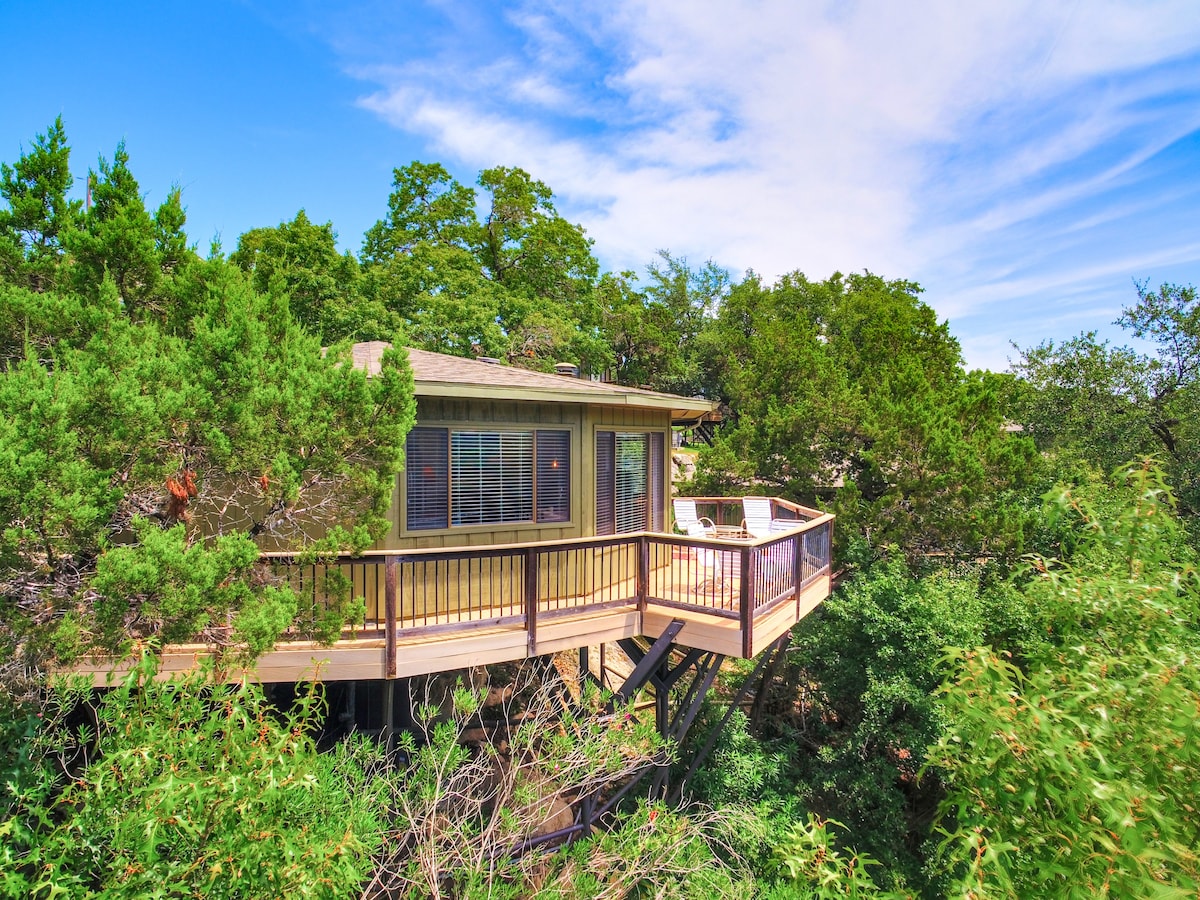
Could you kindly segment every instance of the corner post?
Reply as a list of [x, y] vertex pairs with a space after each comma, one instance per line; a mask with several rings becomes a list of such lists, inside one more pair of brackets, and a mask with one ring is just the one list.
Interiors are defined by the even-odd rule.
[[794, 536], [793, 541], [793, 577], [797, 620], [799, 619], [802, 587], [804, 575], [804, 561], [806, 553], [808, 531], [804, 531]]
[[753, 641], [752, 636], [754, 591], [753, 586], [755, 574], [754, 569], [755, 556], [753, 552], [754, 547], [745, 546], [740, 549], [741, 559], [741, 572], [739, 605], [740, 623], [742, 634], [742, 657], [748, 659], [752, 658]]

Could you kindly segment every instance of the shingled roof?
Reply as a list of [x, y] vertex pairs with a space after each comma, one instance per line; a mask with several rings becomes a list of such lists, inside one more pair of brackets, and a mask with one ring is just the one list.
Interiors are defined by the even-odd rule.
[[[670, 409], [674, 419], [694, 419], [713, 411], [717, 405], [702, 398], [692, 398], [560, 375], [555, 375], [409, 348], [408, 356], [414, 379], [416, 396], [527, 400], [545, 402], [581, 403], [661, 409]], [[382, 354], [391, 345], [383, 340], [354, 344], [352, 348], [353, 365], [372, 375], [379, 374]]]

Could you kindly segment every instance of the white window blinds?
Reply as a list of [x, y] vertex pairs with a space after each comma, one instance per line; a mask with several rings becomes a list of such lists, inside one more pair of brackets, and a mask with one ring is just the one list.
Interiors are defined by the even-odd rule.
[[406, 469], [407, 527], [412, 530], [446, 528], [448, 524], [448, 433], [445, 429], [429, 428], [413, 428], [408, 435], [406, 449]]
[[406, 526], [409, 531], [464, 526], [527, 522], [569, 522], [571, 517], [570, 432], [563, 430], [516, 431], [454, 431], [443, 428], [414, 428], [408, 436], [406, 470]]
[[596, 530], [598, 534], [625, 533], [646, 530], [663, 531], [665, 516], [664, 504], [665, 438], [661, 432], [621, 432], [599, 431], [596, 435]]
[[645, 530], [647, 526], [648, 468], [647, 450], [648, 442], [646, 433], [616, 433], [616, 533], [622, 533]]
[[533, 520], [533, 435], [528, 432], [453, 432], [451, 436], [451, 521], [454, 526], [529, 521]]
[[566, 522], [570, 520], [570, 504], [569, 431], [537, 431], [536, 436], [536, 490], [537, 522]]

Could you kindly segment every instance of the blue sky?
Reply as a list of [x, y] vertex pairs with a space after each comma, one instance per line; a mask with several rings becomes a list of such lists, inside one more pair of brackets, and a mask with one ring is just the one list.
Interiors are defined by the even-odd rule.
[[962, 343], [968, 365], [1005, 369], [1013, 340], [1023, 347], [1093, 329], [1125, 343], [1113, 320], [1134, 297], [1134, 281], [1200, 283], [1200, 2], [808, 2], [665, 0], [589, 2], [320, 2], [97, 3], [7, 0], [0, 7], [6, 101], [0, 109], [0, 160], [11, 162], [58, 113], [64, 116], [78, 180], [123, 137], [148, 204], [156, 204], [176, 182], [183, 188], [190, 237], [205, 252], [215, 235], [231, 251], [244, 230], [291, 219], [302, 206], [314, 221], [333, 221], [343, 247], [358, 251], [364, 231], [385, 213], [392, 169], [416, 159], [441, 162], [467, 184], [486, 166], [519, 165], [554, 189], [560, 212], [585, 227], [605, 268], [643, 270], [658, 249], [769, 278], [797, 269], [814, 278], [861, 269], [917, 282]]

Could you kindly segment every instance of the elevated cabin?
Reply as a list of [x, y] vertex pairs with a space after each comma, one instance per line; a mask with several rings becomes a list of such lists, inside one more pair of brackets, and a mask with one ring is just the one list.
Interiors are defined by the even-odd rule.
[[[263, 681], [296, 681], [319, 669], [324, 680], [391, 679], [525, 658], [640, 636], [658, 639], [667, 629], [677, 645], [729, 656], [751, 657], [780, 637], [829, 594], [832, 516], [779, 500], [772, 500], [773, 533], [751, 540], [740, 532], [741, 500], [699, 497], [700, 511], [722, 525], [716, 538], [671, 534], [671, 428], [711, 419], [715, 405], [707, 401], [410, 349], [418, 418], [407, 440], [406, 467], [395, 488], [392, 530], [381, 544], [361, 557], [344, 556], [319, 564], [302, 564], [291, 553], [265, 553], [265, 564], [317, 604], [334, 588], [347, 589], [366, 606], [362, 621], [333, 646], [287, 641], [258, 661], [255, 674]], [[385, 342], [368, 342], [353, 347], [354, 364], [377, 374]], [[189, 667], [203, 646], [174, 648], [164, 655], [163, 671]]]

